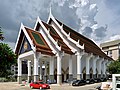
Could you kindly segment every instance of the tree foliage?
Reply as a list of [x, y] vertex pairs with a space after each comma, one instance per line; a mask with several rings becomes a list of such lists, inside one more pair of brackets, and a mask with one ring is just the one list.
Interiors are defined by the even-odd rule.
[[12, 50], [8, 45], [9, 44], [1, 43], [0, 44], [0, 77], [6, 77], [10, 74], [9, 70], [10, 70], [11, 65], [16, 63], [16, 56]]
[[120, 58], [117, 60], [112, 62], [108, 65], [107, 69], [110, 74], [119, 74], [120, 72]]
[[4, 40], [3, 33], [1, 27], [0, 28], [0, 40]]

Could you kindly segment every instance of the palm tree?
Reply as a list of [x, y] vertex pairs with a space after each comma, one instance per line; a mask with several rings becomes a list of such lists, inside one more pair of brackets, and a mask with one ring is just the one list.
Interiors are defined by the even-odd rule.
[[1, 27], [0, 28], [0, 40], [4, 40], [3, 33]]

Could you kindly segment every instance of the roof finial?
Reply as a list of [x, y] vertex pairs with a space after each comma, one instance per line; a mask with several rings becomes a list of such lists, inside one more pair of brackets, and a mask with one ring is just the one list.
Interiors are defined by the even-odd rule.
[[52, 14], [52, 10], [51, 12], [52, 4], [50, 4], [50, 11], [49, 12], [51, 16]]
[[22, 22], [21, 21], [21, 26], [24, 26]]
[[52, 10], [52, 4], [50, 4], [50, 8], [49, 15], [51, 17], [53, 17]]
[[52, 8], [50, 3], [50, 12], [48, 13], [52, 14], [51, 8]]

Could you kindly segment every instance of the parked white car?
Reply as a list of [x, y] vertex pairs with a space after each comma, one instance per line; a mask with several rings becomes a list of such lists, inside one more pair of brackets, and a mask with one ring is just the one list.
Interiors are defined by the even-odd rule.
[[120, 90], [120, 80], [118, 80], [120, 79], [116, 80], [116, 90]]
[[120, 83], [116, 83], [116, 90], [120, 90]]

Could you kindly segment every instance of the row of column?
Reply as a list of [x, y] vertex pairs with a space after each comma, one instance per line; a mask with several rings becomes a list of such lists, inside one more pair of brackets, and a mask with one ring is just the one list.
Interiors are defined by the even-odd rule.
[[[98, 60], [100, 59], [99, 57], [95, 57], [93, 58], [93, 55], [87, 55], [86, 62], [86, 79], [89, 79], [90, 77], [90, 72], [89, 74], [90, 66], [90, 59], [92, 58], [94, 59], [93, 62], [93, 78], [97, 77], [96, 76], [96, 70], [97, 62], [96, 64], [97, 60], [99, 64], [98, 65], [98, 69], [99, 67], [98, 71], [98, 75], [100, 78], [101, 74], [101, 66], [102, 62], [106, 61], [104, 59], [102, 60]], [[60, 84], [62, 83], [62, 79], [61, 66], [62, 55], [58, 54], [57, 57], [57, 83]], [[79, 53], [77, 55], [77, 79], [80, 79], [78, 80], [82, 79], [82, 58], [83, 54]], [[36, 54], [38, 53], [34, 54], [34, 70], [33, 68], [34, 72], [34, 81], [35, 81], [39, 80], [38, 69], [38, 63], [40, 58], [40, 54]], [[50, 77], [49, 77], [52, 82], [53, 82], [54, 78], [54, 57], [51, 57], [50, 60]], [[18, 82], [21, 83], [21, 79], [22, 73], [21, 68], [22, 70], [22, 63], [20, 59], [18, 57]], [[73, 74], [72, 67], [73, 69], [72, 64], [72, 55], [70, 55], [69, 58], [69, 80], [72, 80], [73, 78]], [[31, 79], [31, 61], [28, 61], [28, 81], [32, 80]], [[107, 62], [103, 63], [103, 73], [105, 76], [106, 67], [106, 63]], [[40, 76], [41, 74], [41, 69], [40, 71]], [[40, 77], [41, 79], [41, 76]]]
[[[91, 57], [93, 61], [92, 65], [93, 63], [93, 78], [97, 78], [96, 75], [97, 71], [96, 73], [96, 69], [98, 66], [98, 78], [101, 78], [101, 73], [102, 67], [103, 67], [103, 75], [107, 74], [105, 73], [106, 71], [106, 66], [107, 60], [104, 60], [102, 57], [102, 59], [97, 56], [96, 57], [91, 54], [86, 54], [88, 55], [83, 54], [79, 53], [77, 55], [77, 78], [78, 80], [82, 79], [82, 57], [85, 55], [86, 57], [86, 79], [90, 79], [90, 63]], [[102, 62], [103, 64], [103, 66], [102, 66]]]
[[[34, 81], [38, 81], [39, 80], [38, 65], [40, 57], [40, 54], [36, 53], [35, 55], [34, 53], [34, 63], [33, 67], [34, 65], [33, 69], [34, 73], [33, 71], [34, 78]], [[57, 63], [58, 61], [57, 68], [57, 80], [60, 84], [61, 80], [61, 58], [63, 57], [60, 57], [60, 54], [57, 58]], [[18, 83], [21, 84], [22, 82], [22, 58], [21, 60], [18, 56]], [[52, 80], [50, 81], [54, 81], [54, 57], [51, 57], [50, 60], [50, 77], [48, 77]], [[28, 82], [30, 82], [31, 78], [31, 61], [28, 60]], [[42, 77], [41, 72], [42, 74], [41, 69], [41, 65], [39, 65], [40, 67], [40, 79], [42, 79]], [[46, 71], [47, 71], [45, 66], [45, 75], [46, 77]], [[47, 78], [43, 78], [45, 79]]]
[[[34, 77], [34, 81], [40, 80], [39, 79], [38, 68], [38, 64], [40, 56], [40, 54], [39, 53], [35, 53], [34, 55], [33, 53], [34, 59], [34, 66], [33, 70], [34, 72], [33, 73]], [[22, 58], [21, 60], [18, 56], [18, 83], [21, 84], [22, 82]], [[31, 61], [28, 60], [28, 83], [31, 79]]]

